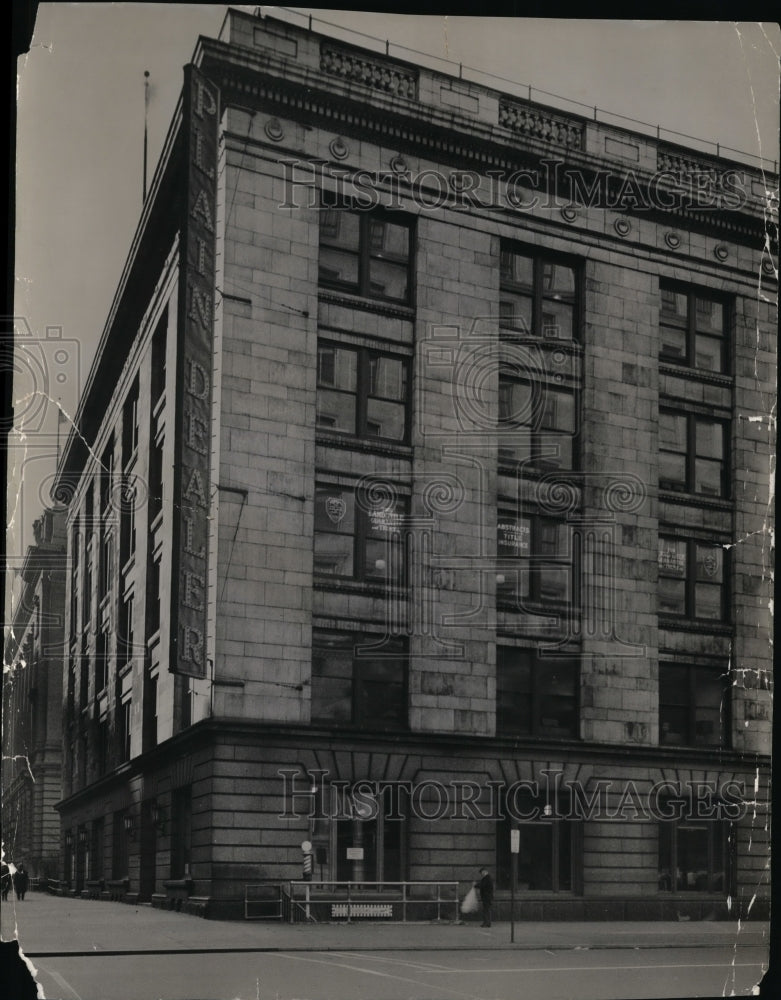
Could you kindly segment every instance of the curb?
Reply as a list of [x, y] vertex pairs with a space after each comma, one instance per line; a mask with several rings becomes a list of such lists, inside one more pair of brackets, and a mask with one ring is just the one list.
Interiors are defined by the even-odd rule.
[[[560, 952], [609, 950], [614, 951], [629, 951], [684, 949], [722, 949], [736, 946], [736, 942], [732, 940], [721, 942], [695, 940], [683, 942], [678, 938], [673, 942], [653, 942], [645, 944], [616, 943], [610, 942], [586, 944], [541, 944], [507, 943], [463, 945], [423, 945], [357, 946], [329, 944], [318, 946], [255, 946], [149, 949], [112, 949], [69, 951], [24, 951], [25, 957], [42, 959], [58, 957], [113, 957], [129, 955], [138, 956], [185, 954], [241, 954], [329, 952], [369, 953], [386, 952], [436, 952], [509, 950]], [[768, 944], [767, 939], [751, 942], [741, 938], [741, 947], [760, 947]]]

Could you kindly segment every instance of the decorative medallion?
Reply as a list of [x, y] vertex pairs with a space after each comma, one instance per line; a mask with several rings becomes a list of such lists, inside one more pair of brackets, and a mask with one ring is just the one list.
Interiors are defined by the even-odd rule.
[[333, 139], [329, 145], [329, 149], [332, 155], [335, 159], [342, 160], [346, 158], [349, 153], [349, 149], [341, 136]]
[[274, 141], [280, 141], [284, 136], [284, 130], [278, 119], [272, 117], [266, 124], [264, 130], [267, 136]]
[[720, 261], [726, 261], [729, 255], [729, 249], [726, 244], [718, 244], [714, 249], [714, 256]]
[[577, 211], [574, 207], [570, 206], [566, 206], [561, 209], [561, 216], [569, 223], [574, 222], [578, 215]]
[[679, 248], [681, 243], [680, 235], [673, 231], [668, 231], [664, 236], [664, 240], [669, 248], [674, 250]]
[[391, 159], [390, 164], [391, 170], [396, 174], [402, 174], [408, 171], [407, 163], [401, 155], [396, 155]]
[[762, 269], [765, 274], [772, 277], [776, 275], [776, 269], [772, 258], [766, 256], [762, 262]]
[[626, 237], [631, 230], [631, 224], [627, 218], [619, 217], [613, 222], [614, 229], [619, 236]]

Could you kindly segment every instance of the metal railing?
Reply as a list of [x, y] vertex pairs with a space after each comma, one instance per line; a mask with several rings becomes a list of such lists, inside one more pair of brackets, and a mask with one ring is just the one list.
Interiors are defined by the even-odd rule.
[[[625, 124], [621, 127], [676, 144], [681, 144], [681, 140], [698, 144], [701, 152], [738, 159], [758, 169], [771, 169], [777, 173], [777, 160], [727, 146], [719, 142], [691, 135], [595, 106], [465, 65], [337, 24], [291, 8], [275, 6], [266, 8], [272, 17], [320, 31], [335, 39], [370, 49], [378, 54], [414, 62], [427, 69], [502, 91], [510, 96], [519, 97], [562, 111], [571, 110], [576, 114], [602, 124], [615, 125], [616, 119]], [[265, 10], [262, 6], [255, 9], [259, 12]]]
[[384, 882], [290, 881], [282, 890], [282, 907], [288, 922], [325, 922], [333, 920], [350, 922], [354, 920], [379, 919], [389, 922], [459, 920], [459, 882], [419, 881]]

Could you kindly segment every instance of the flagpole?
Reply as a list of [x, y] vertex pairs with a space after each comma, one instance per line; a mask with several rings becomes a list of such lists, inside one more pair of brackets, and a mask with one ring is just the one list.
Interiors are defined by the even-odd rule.
[[60, 455], [60, 425], [62, 421], [62, 414], [61, 399], [62, 398], [58, 397], [57, 406], [58, 404], [57, 427], [57, 465], [59, 465]]
[[145, 91], [144, 102], [144, 137], [143, 160], [143, 187], [142, 200], [145, 204], [147, 193], [147, 150], [148, 146], [147, 129], [149, 94], [149, 78], [150, 74], [148, 70], [144, 72], [145, 81], [144, 84]]

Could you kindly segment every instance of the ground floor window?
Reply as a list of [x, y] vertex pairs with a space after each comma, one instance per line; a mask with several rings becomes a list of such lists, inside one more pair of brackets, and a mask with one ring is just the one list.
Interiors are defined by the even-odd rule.
[[129, 810], [125, 809], [114, 812], [113, 824], [112, 878], [118, 879], [127, 877], [129, 870], [129, 830], [126, 821], [130, 816]]
[[661, 823], [659, 829], [658, 872], [658, 887], [661, 892], [696, 892], [729, 893], [731, 889], [733, 865], [731, 861], [734, 834], [728, 823], [718, 820], [681, 819]]
[[182, 879], [190, 876], [192, 837], [192, 791], [190, 786], [186, 786], [174, 790], [172, 797], [172, 824], [171, 879]]
[[334, 881], [371, 882], [400, 882], [408, 878], [407, 847], [409, 804], [405, 790], [396, 785], [387, 785], [365, 782], [358, 797], [340, 788], [326, 786], [323, 790], [327, 802], [317, 802], [317, 818], [313, 825], [313, 844], [316, 864], [320, 866], [314, 878], [329, 877]]
[[104, 878], [104, 820], [102, 816], [93, 821], [91, 833], [92, 847], [91, 851], [92, 867], [90, 874], [91, 878], [96, 880]]
[[511, 847], [512, 831], [517, 830], [519, 851], [517, 856], [515, 888], [522, 891], [582, 892], [582, 849], [581, 822], [567, 818], [569, 811], [565, 800], [550, 801], [548, 797], [525, 794], [523, 788], [519, 794], [514, 794], [511, 801], [505, 801], [502, 818], [497, 822], [496, 867], [496, 888], [509, 889], [512, 883], [513, 865]]

